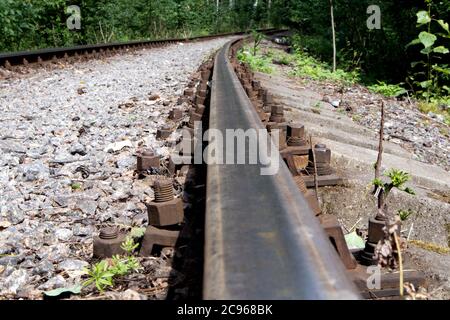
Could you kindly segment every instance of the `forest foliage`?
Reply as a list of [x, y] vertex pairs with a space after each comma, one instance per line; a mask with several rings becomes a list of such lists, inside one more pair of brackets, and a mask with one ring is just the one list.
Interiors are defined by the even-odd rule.
[[[74, 0], [0, 0], [0, 52], [15, 51], [51, 47], [56, 47], [107, 42], [194, 36], [216, 33], [240, 31], [267, 26], [268, 20], [267, 1], [257, 1], [257, 7], [254, 0]], [[68, 17], [67, 8], [72, 5], [76, 5], [80, 8], [81, 24], [81, 30], [69, 30], [66, 24]]]
[[[450, 13], [450, 0], [209, 0], [0, 0], [0, 52], [4, 52], [106, 42], [181, 37], [247, 30], [268, 27], [287, 27], [295, 33], [293, 46], [306, 54], [329, 64], [333, 61], [333, 48], [330, 5], [332, 1], [335, 24], [338, 69], [353, 73], [357, 72], [363, 82], [377, 86], [376, 90], [391, 92], [393, 88], [385, 87], [379, 83], [400, 85], [417, 96], [428, 101], [447, 95], [450, 87], [450, 72], [449, 63], [450, 35], [448, 28]], [[69, 15], [66, 9], [71, 5], [77, 5], [81, 11], [81, 30], [69, 30], [66, 24]], [[367, 27], [368, 7], [376, 4], [381, 10], [381, 28], [371, 30]]]

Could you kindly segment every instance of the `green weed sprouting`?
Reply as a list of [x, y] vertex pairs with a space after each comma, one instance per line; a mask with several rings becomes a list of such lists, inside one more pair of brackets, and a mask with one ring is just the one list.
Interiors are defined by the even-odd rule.
[[378, 93], [383, 95], [387, 97], [397, 97], [406, 93], [407, 93], [407, 90], [401, 87], [400, 84], [386, 84], [386, 83], [382, 81], [378, 81], [378, 84], [375, 84], [367, 87], [371, 92]]
[[[89, 278], [81, 285], [84, 287], [88, 286], [94, 283], [97, 289], [102, 293], [106, 288], [114, 286], [114, 278], [126, 275], [133, 272], [139, 272], [142, 268], [139, 262], [135, 256], [133, 256], [135, 249], [140, 245], [135, 242], [133, 236], [127, 236], [121, 247], [126, 253], [126, 255], [115, 255], [110, 259], [106, 259], [94, 264], [91, 267], [84, 269]], [[141, 232], [137, 233], [141, 235]]]

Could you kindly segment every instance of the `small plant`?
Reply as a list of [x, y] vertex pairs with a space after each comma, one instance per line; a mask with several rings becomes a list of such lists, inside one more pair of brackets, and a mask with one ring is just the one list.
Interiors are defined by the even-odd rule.
[[447, 106], [450, 106], [450, 98], [431, 98], [429, 102], [423, 101], [419, 102], [418, 107], [419, 111], [420, 111], [425, 114], [434, 113], [432, 114], [438, 115], [442, 118], [444, 123], [448, 125], [450, 125], [450, 108]]
[[113, 278], [115, 275], [110, 269], [107, 260], [103, 260], [93, 265], [90, 269], [85, 270], [89, 276], [88, 280], [86, 280], [83, 284], [84, 287], [89, 285], [95, 283], [96, 288], [101, 292], [108, 287], [113, 287]]
[[295, 59], [296, 58], [292, 55], [279, 51], [281, 52], [274, 54], [271, 50], [271, 55], [266, 55], [270, 58], [274, 58], [272, 60], [274, 64], [277, 64], [289, 66]]
[[403, 171], [395, 169], [392, 169], [387, 172], [384, 175], [389, 178], [390, 181], [384, 182], [379, 178], [374, 179], [372, 183], [377, 189], [376, 197], [378, 198], [378, 216], [377, 216], [379, 220], [389, 220], [390, 218], [387, 211], [386, 200], [389, 195], [394, 188], [412, 195], [416, 195], [415, 194], [414, 190], [408, 187], [405, 187], [405, 183], [411, 179], [411, 176], [407, 173]]
[[399, 85], [388, 84], [384, 83], [386, 82], [378, 81], [378, 84], [375, 84], [367, 87], [372, 92], [381, 94], [387, 97], [397, 97], [406, 93], [407, 93], [407, 90], [406, 90]]
[[71, 189], [75, 191], [78, 190], [80, 190], [82, 188], [81, 184], [77, 183], [73, 183], [71, 186]]
[[327, 80], [338, 83], [348, 84], [352, 84], [358, 81], [359, 75], [357, 71], [348, 72], [338, 69], [334, 72], [332, 70], [327, 64], [322, 62], [315, 58], [302, 51], [297, 51], [295, 55], [294, 65], [295, 64], [294, 70], [290, 72], [290, 75], [296, 77], [306, 77], [310, 78], [314, 80]]
[[110, 259], [105, 259], [93, 265], [89, 268], [85, 269], [86, 274], [90, 277], [83, 283], [83, 287], [89, 286], [90, 284], [94, 283], [96, 287], [101, 293], [108, 287], [114, 287], [114, 278], [127, 275], [132, 272], [137, 272], [142, 268], [136, 257], [133, 256], [134, 250], [139, 246], [134, 241], [133, 236], [129, 235], [120, 247], [127, 253], [123, 256], [117, 254]]
[[255, 30], [252, 30], [252, 34], [253, 42], [252, 52], [253, 56], [256, 56], [258, 49], [259, 46], [264, 38], [264, 35], [261, 33]]
[[411, 209], [405, 210], [401, 210], [403, 209], [399, 210], [398, 209], [398, 213], [401, 221], [405, 221], [414, 213]]
[[121, 245], [121, 247], [128, 255], [132, 255], [134, 251], [139, 245], [138, 243], [135, 243], [133, 237], [130, 236], [129, 235]]
[[269, 74], [273, 72], [273, 68], [269, 65], [271, 64], [271, 59], [266, 56], [266, 57], [259, 55], [253, 55], [250, 53], [248, 48], [245, 47], [241, 50], [240, 50], [237, 56], [238, 60], [243, 63], [247, 63], [253, 71], [255, 71]]
[[[417, 13], [417, 28], [425, 27], [427, 31], [421, 31], [416, 39], [409, 43], [408, 46], [413, 45], [422, 45], [423, 47], [420, 53], [426, 57], [425, 61], [418, 61], [411, 64], [412, 68], [420, 67], [421, 69], [413, 74], [410, 78], [417, 89], [416, 95], [420, 97], [425, 98], [428, 103], [432, 97], [446, 96], [450, 94], [450, 88], [445, 85], [441, 85], [440, 82], [448, 82], [450, 79], [450, 69], [448, 64], [441, 62], [446, 61], [444, 56], [449, 54], [450, 50], [446, 47], [437, 43], [440, 39], [444, 45], [446, 39], [450, 38], [450, 31], [449, 24], [443, 20], [434, 19], [431, 12], [432, 6], [432, 0], [426, 0], [427, 10], [422, 10]], [[439, 26], [439, 32], [432, 33], [432, 28], [434, 25]]]

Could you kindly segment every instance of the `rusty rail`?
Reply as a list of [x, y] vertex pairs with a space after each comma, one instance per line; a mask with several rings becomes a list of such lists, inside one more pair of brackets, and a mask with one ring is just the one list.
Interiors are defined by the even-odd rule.
[[[275, 176], [260, 176], [261, 165], [209, 165], [207, 169], [207, 184], [204, 279], [204, 299], [358, 299], [359, 295], [352, 283], [347, 277], [343, 265], [323, 230], [294, 181], [288, 169], [280, 157], [281, 168]], [[216, 56], [212, 84], [209, 128], [224, 131], [228, 129], [264, 129], [262, 124], [233, 69], [228, 57], [232, 43], [227, 43]]]
[[[232, 33], [226, 33], [211, 35], [186, 38], [181, 38], [158, 40], [149, 40], [99, 44], [74, 46], [73, 47], [53, 48], [7, 53], [0, 53], [0, 66], [17, 65], [24, 64], [25, 59], [27, 63], [50, 60], [54, 58], [60, 59], [66, 57], [70, 57], [77, 54], [82, 55], [87, 53], [90, 54], [97, 54], [103, 51], [110, 50], [118, 50], [130, 48], [157, 47], [179, 42], [199, 41], [234, 35], [242, 35], [246, 32], [236, 32]], [[265, 32], [270, 32], [276, 29], [265, 29], [258, 31]]]

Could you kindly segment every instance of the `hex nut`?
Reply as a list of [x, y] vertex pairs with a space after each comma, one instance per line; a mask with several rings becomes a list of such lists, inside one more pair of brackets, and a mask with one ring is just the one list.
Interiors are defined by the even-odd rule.
[[180, 198], [176, 198], [170, 201], [158, 203], [154, 202], [147, 204], [149, 223], [151, 226], [160, 227], [169, 226], [179, 224], [183, 222], [184, 218], [183, 203]]
[[140, 172], [148, 170], [151, 168], [159, 168], [160, 166], [160, 161], [159, 156], [142, 153], [137, 155], [137, 170]]

